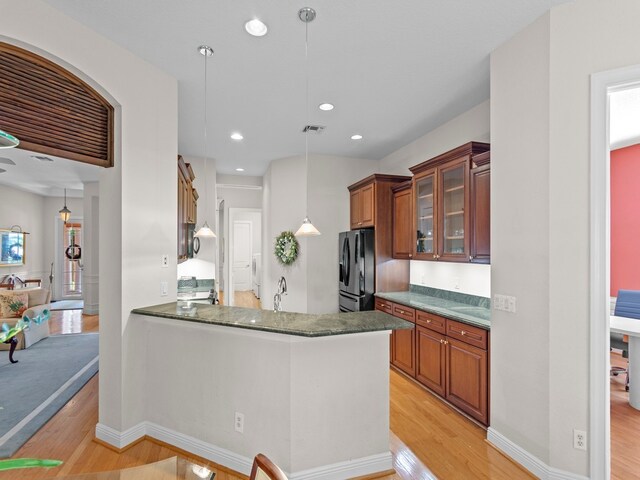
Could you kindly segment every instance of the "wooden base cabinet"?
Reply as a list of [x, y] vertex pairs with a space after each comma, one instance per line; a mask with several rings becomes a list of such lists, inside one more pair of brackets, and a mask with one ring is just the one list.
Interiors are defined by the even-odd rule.
[[391, 364], [416, 380], [468, 415], [485, 425], [489, 426], [488, 332], [480, 328], [377, 298], [376, 309], [410, 321], [416, 324], [413, 329], [393, 331], [391, 337]]

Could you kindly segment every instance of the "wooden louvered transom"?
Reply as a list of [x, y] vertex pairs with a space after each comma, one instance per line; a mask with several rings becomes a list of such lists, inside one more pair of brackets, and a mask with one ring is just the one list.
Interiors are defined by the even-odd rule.
[[0, 42], [0, 129], [9, 132], [20, 140], [20, 148], [105, 167], [113, 167], [113, 107], [89, 85], [67, 70], [44, 58], [26, 50]]

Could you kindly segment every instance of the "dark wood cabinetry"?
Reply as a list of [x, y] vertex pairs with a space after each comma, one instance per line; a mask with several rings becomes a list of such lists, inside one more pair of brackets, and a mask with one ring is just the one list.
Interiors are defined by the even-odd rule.
[[375, 308], [416, 324], [412, 329], [393, 331], [391, 337], [391, 365], [409, 375], [459, 409], [485, 425], [489, 424], [488, 400], [489, 396], [488, 367], [488, 332], [480, 328], [392, 302], [376, 298]]
[[[471, 178], [472, 158], [489, 150], [489, 145], [485, 143], [471, 142], [410, 168], [414, 175], [413, 180], [414, 209], [413, 214], [413, 258], [425, 260], [439, 260], [463, 262], [469, 261], [471, 248], [470, 233], [472, 227], [477, 229], [484, 242], [484, 234], [489, 228], [482, 223], [487, 220], [483, 207], [488, 208], [488, 204], [481, 205], [480, 217], [472, 219], [476, 209], [471, 191], [471, 180], [479, 180], [475, 190], [483, 199], [486, 191], [485, 179], [480, 177]], [[486, 247], [482, 244], [481, 249]]]
[[470, 261], [476, 263], [490, 263], [490, 152], [486, 152], [473, 157], [472, 162], [473, 167], [470, 172], [470, 203], [471, 207], [470, 224]]
[[394, 175], [374, 174], [348, 187], [350, 194], [350, 223], [351, 229], [374, 228], [375, 276], [375, 292], [400, 291], [408, 289], [409, 273], [409, 262], [393, 259], [393, 228], [392, 224], [393, 212], [393, 195], [392, 188], [400, 183], [409, 181], [411, 177]]
[[412, 182], [408, 181], [394, 187], [393, 188], [393, 258], [400, 259], [410, 259], [413, 257], [412, 238], [412, 231], [413, 227], [412, 222], [412, 206], [413, 202], [412, 187]]
[[189, 238], [188, 240], [189, 224], [197, 223], [197, 206], [198, 194], [196, 190], [193, 186], [193, 182], [195, 175], [190, 164], [184, 162], [182, 157], [178, 155], [178, 162], [177, 223], [178, 249], [177, 253], [178, 263], [186, 260], [189, 255]]

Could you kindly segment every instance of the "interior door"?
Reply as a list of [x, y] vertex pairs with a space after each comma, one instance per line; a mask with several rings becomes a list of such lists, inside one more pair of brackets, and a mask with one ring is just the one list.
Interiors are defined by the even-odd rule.
[[248, 221], [233, 221], [233, 291], [247, 291], [252, 289], [251, 263], [252, 261], [252, 223]]

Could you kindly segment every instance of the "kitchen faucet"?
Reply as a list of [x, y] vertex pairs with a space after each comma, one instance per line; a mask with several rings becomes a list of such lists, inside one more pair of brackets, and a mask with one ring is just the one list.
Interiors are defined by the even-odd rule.
[[277, 286], [277, 292], [274, 296], [274, 312], [278, 312], [282, 310], [281, 304], [282, 296], [287, 293], [287, 285], [286, 280], [283, 275], [279, 280]]

